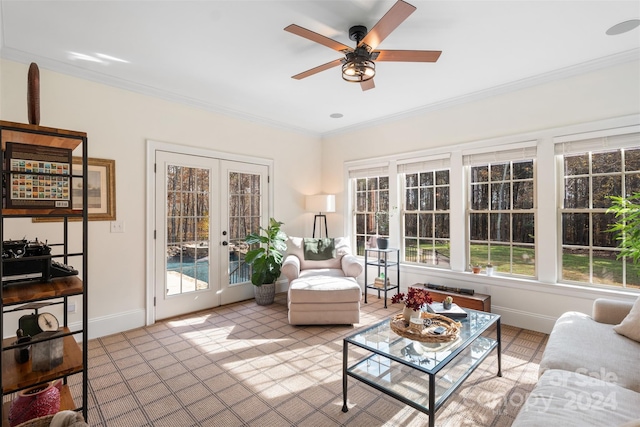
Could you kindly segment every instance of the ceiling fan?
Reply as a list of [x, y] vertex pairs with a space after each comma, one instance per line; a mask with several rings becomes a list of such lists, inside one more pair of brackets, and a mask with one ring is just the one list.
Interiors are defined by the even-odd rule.
[[375, 87], [373, 79], [375, 75], [375, 61], [416, 62], [436, 62], [442, 51], [396, 50], [376, 50], [377, 46], [388, 36], [410, 15], [415, 11], [416, 7], [401, 0], [398, 0], [391, 8], [374, 26], [368, 33], [366, 26], [358, 25], [349, 28], [349, 38], [357, 43], [355, 49], [317, 33], [294, 24], [287, 26], [284, 30], [328, 47], [344, 54], [345, 58], [337, 59], [295, 75], [291, 77], [299, 80], [342, 64], [342, 76], [345, 81], [360, 83], [362, 90], [366, 91]]

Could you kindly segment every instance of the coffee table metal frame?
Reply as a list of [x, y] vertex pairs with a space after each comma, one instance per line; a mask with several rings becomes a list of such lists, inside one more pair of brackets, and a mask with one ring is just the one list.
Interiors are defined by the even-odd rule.
[[[497, 376], [501, 377], [501, 324], [499, 315], [469, 309], [465, 309], [468, 314], [467, 318], [461, 320], [462, 326], [459, 339], [453, 343], [429, 344], [421, 343], [395, 334], [390, 328], [389, 318], [343, 339], [343, 412], [347, 412], [347, 378], [350, 376], [416, 409], [429, 415], [429, 427], [435, 427], [435, 413], [495, 348], [497, 351], [498, 369]], [[406, 389], [415, 391], [416, 375], [428, 375], [428, 402], [427, 407], [408, 396], [392, 388], [392, 386], [403, 386], [402, 380], [413, 382], [414, 386], [409, 384]], [[349, 366], [349, 345], [358, 347], [372, 353]], [[449, 372], [440, 378], [441, 382], [451, 382], [450, 387], [440, 387], [440, 394], [436, 400], [436, 389], [437, 375], [442, 372]], [[459, 367], [462, 372], [454, 379], [446, 378]], [[485, 334], [495, 324], [495, 340]], [[415, 375], [408, 375], [404, 366], [420, 372]], [[400, 383], [392, 383], [392, 377], [397, 377]], [[415, 348], [419, 349], [423, 353], [411, 353]], [[464, 363], [469, 363], [468, 367], [464, 367]]]

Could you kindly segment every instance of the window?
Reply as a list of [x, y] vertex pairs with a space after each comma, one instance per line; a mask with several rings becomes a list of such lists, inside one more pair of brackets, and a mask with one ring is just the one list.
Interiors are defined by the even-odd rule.
[[[389, 237], [389, 177], [386, 168], [381, 168], [377, 170], [353, 171], [350, 174], [354, 187], [355, 203], [354, 216], [355, 226], [356, 252], [359, 256], [364, 254], [364, 249], [373, 246], [376, 237]], [[375, 175], [376, 172], [381, 173]]]
[[535, 209], [536, 205], [535, 190], [535, 144], [526, 143], [520, 148], [498, 152], [465, 155], [465, 162], [468, 166], [469, 187], [468, 214], [468, 259], [472, 265], [481, 265], [492, 264], [498, 273], [536, 277], [535, 248]]
[[636, 134], [600, 138], [556, 145], [556, 153], [562, 154], [559, 158], [562, 170], [561, 241], [561, 280], [567, 282], [580, 282], [593, 284], [640, 288], [640, 275], [637, 267], [624, 258], [618, 260], [617, 235], [607, 231], [615, 219], [614, 215], [606, 211], [612, 204], [608, 196], [626, 196], [640, 192], [640, 147], [619, 147], [629, 142], [640, 143], [640, 136]]
[[399, 166], [404, 195], [403, 206], [403, 261], [446, 268], [450, 268], [450, 233], [449, 208], [450, 190], [449, 169], [436, 168], [449, 165], [449, 158], [435, 160]]

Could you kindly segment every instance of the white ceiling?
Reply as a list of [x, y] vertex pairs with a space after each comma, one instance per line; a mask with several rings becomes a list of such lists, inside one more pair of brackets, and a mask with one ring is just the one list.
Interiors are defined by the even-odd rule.
[[[640, 1], [628, 1], [518, 1], [442, 1], [408, 0], [418, 9], [379, 45], [379, 49], [443, 50], [437, 63], [377, 63], [376, 88], [363, 93], [359, 85], [342, 81], [339, 66], [299, 81], [290, 76], [341, 57], [338, 52], [282, 30], [292, 22], [352, 47], [347, 30], [355, 24], [372, 28], [396, 0], [310, 1], [211, 1], [62, 1], [0, 0], [1, 57], [24, 63], [36, 62], [40, 67], [216, 111], [313, 134], [325, 135], [453, 102], [525, 86], [529, 84], [640, 58], [640, 28], [612, 37], [604, 32], [619, 22], [640, 18]], [[343, 113], [342, 119], [330, 118], [331, 113]]]

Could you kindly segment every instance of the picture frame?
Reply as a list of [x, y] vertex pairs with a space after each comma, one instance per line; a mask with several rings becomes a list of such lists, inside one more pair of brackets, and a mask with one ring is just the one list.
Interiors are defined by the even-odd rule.
[[56, 147], [36, 147], [32, 145], [6, 141], [6, 161], [5, 166], [9, 172], [6, 183], [6, 197], [3, 193], [3, 201], [9, 209], [41, 209], [49, 211], [60, 209], [68, 210], [72, 205], [71, 183], [72, 165], [71, 149]]
[[[116, 218], [116, 205], [115, 198], [116, 194], [115, 179], [115, 160], [95, 158], [87, 158], [89, 191], [88, 218], [89, 221], [114, 221]], [[78, 177], [72, 179], [72, 197], [73, 209], [82, 209], [83, 200], [82, 195], [82, 179]], [[82, 157], [73, 157], [72, 162], [73, 175], [82, 175]], [[32, 222], [50, 222], [61, 221], [62, 219], [58, 217], [33, 217]], [[80, 221], [82, 218], [69, 218], [70, 221]]]

